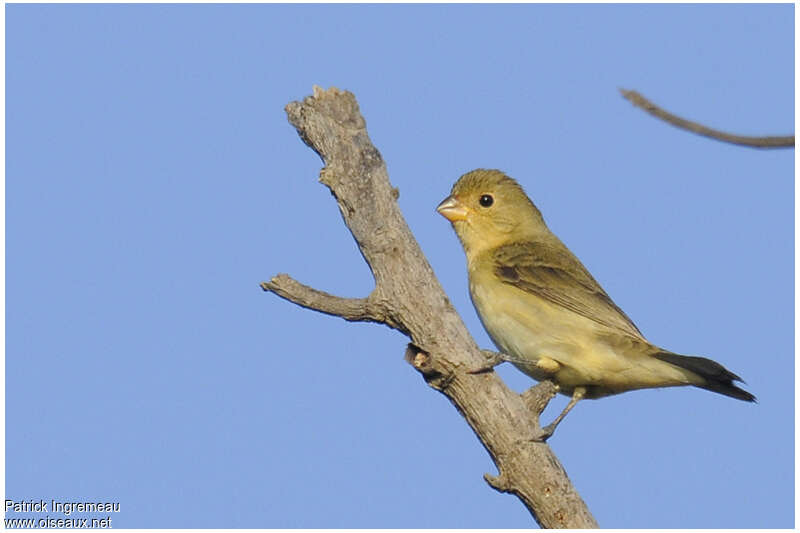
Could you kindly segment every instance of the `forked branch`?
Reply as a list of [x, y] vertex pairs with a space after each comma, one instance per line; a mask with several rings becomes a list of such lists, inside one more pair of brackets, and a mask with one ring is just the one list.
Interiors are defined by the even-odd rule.
[[517, 495], [540, 525], [547, 528], [594, 528], [597, 524], [548, 445], [542, 441], [538, 415], [556, 391], [548, 381], [521, 395], [509, 389], [494, 372], [471, 372], [485, 363], [485, 359], [449, 301], [407, 225], [397, 205], [397, 190], [392, 188], [381, 155], [368, 138], [365, 122], [351, 93], [334, 89], [324, 90], [314, 87], [314, 94], [303, 101], [290, 103], [286, 108], [289, 119], [305, 142], [321, 156], [325, 164], [319, 181], [328, 186], [336, 199], [345, 223], [356, 241], [375, 278], [375, 290], [366, 298], [340, 298], [298, 283], [285, 274], [261, 284], [263, 289], [299, 305], [349, 320], [383, 323], [407, 335], [411, 339], [405, 357], [422, 375], [427, 383], [447, 396], [470, 425], [495, 462], [499, 476], [485, 476], [492, 488]]

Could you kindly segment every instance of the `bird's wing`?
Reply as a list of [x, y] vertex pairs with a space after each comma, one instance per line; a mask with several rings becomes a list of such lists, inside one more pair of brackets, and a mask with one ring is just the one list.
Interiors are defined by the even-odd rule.
[[628, 316], [619, 308], [580, 262], [560, 241], [551, 243], [541, 243], [528, 241], [508, 244], [500, 247], [493, 251], [494, 273], [502, 281], [594, 321], [607, 327], [641, 338], [642, 334]]

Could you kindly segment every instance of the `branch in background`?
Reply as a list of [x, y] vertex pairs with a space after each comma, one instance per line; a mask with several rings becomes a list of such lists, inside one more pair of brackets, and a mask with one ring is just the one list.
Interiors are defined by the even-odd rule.
[[280, 275], [261, 285], [263, 289], [299, 305], [349, 320], [383, 323], [411, 337], [405, 358], [423, 377], [428, 384], [446, 396], [470, 425], [496, 464], [499, 476], [484, 476], [488, 483], [497, 490], [516, 494], [543, 528], [596, 528], [597, 524], [549, 446], [541, 440], [540, 412], [556, 392], [553, 383], [545, 382], [520, 395], [509, 389], [493, 371], [471, 372], [485, 366], [486, 360], [448, 299], [407, 225], [397, 205], [397, 192], [390, 184], [384, 161], [368, 137], [365, 123], [352, 93], [332, 88], [326, 91], [315, 86], [313, 95], [286, 107], [288, 117], [303, 141], [319, 154], [325, 163], [320, 181], [329, 187], [338, 204], [345, 223], [350, 230], [375, 278], [375, 288], [367, 298], [354, 299], [340, 298], [298, 283], [286, 275]]
[[621, 94], [635, 106], [640, 108], [652, 115], [676, 127], [687, 130], [700, 135], [726, 142], [750, 147], [763, 148], [793, 148], [795, 144], [794, 135], [786, 136], [773, 136], [757, 137], [736, 135], [712, 129], [701, 124], [681, 118], [660, 108], [635, 91], [619, 89]]

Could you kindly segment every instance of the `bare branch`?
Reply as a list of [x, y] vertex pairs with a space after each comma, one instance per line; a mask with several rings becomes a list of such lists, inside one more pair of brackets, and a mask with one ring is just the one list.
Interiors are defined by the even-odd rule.
[[266, 292], [272, 292], [280, 297], [298, 305], [319, 312], [340, 317], [348, 321], [359, 322], [372, 322], [384, 324], [407, 334], [404, 325], [396, 319], [375, 291], [369, 298], [342, 298], [300, 283], [286, 274], [279, 274], [267, 282], [263, 282], [259, 285]]
[[261, 286], [264, 291], [272, 292], [284, 299], [303, 307], [330, 315], [337, 316], [349, 321], [378, 321], [372, 313], [367, 299], [349, 298], [341, 298], [305, 285], [284, 274], [279, 274], [267, 282], [262, 282]]
[[548, 404], [556, 395], [558, 391], [558, 386], [551, 381], [542, 381], [539, 385], [532, 387], [525, 391], [522, 395], [523, 400], [531, 411], [540, 415], [544, 410]]
[[679, 117], [660, 108], [648, 100], [639, 93], [631, 90], [619, 89], [620, 93], [635, 106], [640, 108], [652, 115], [676, 127], [690, 131], [697, 134], [721, 141], [750, 147], [761, 148], [793, 148], [795, 144], [794, 135], [784, 136], [768, 136], [760, 137], [736, 135], [713, 129], [696, 122]]
[[315, 86], [313, 96], [286, 106], [288, 117], [305, 143], [318, 153], [325, 163], [319, 180], [329, 187], [339, 206], [343, 219], [357, 243], [375, 278], [375, 288], [366, 300], [340, 298], [303, 285], [283, 274], [261, 285], [263, 289], [305, 307], [351, 320], [381, 322], [405, 334], [412, 340], [406, 352], [406, 358], [430, 386], [447, 396], [474, 431], [496, 464], [500, 476], [486, 476], [487, 481], [496, 489], [517, 495], [540, 525], [547, 528], [592, 528], [597, 524], [548, 445], [543, 442], [538, 416], [553, 393], [552, 384], [540, 384], [524, 398], [508, 388], [486, 364], [486, 359], [477, 346], [445, 294], [401, 214], [397, 202], [397, 190], [391, 186], [383, 159], [368, 137], [365, 122], [351, 93], [333, 88], [326, 91]]

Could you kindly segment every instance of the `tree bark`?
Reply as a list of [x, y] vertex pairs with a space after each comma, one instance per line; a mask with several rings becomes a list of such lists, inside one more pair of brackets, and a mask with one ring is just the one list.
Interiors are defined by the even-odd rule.
[[353, 94], [333, 88], [326, 91], [314, 86], [314, 95], [286, 106], [288, 118], [304, 142], [320, 155], [325, 164], [319, 180], [328, 187], [336, 199], [345, 223], [349, 228], [374, 276], [376, 288], [365, 298], [342, 298], [308, 287], [281, 273], [261, 285], [263, 289], [304, 307], [353, 321], [369, 321], [384, 324], [407, 335], [411, 340], [406, 353], [406, 360], [420, 372], [426, 382], [447, 397], [472, 428], [495, 462], [499, 476], [483, 476], [495, 490], [516, 494], [543, 528], [596, 528], [597, 524], [550, 447], [540, 440], [539, 415], [555, 392], [554, 384], [545, 381], [520, 395], [509, 389], [494, 371], [471, 373], [486, 364], [486, 359], [449, 301], [406, 223], [397, 204], [398, 190], [391, 187], [384, 162], [367, 135], [366, 124]]

